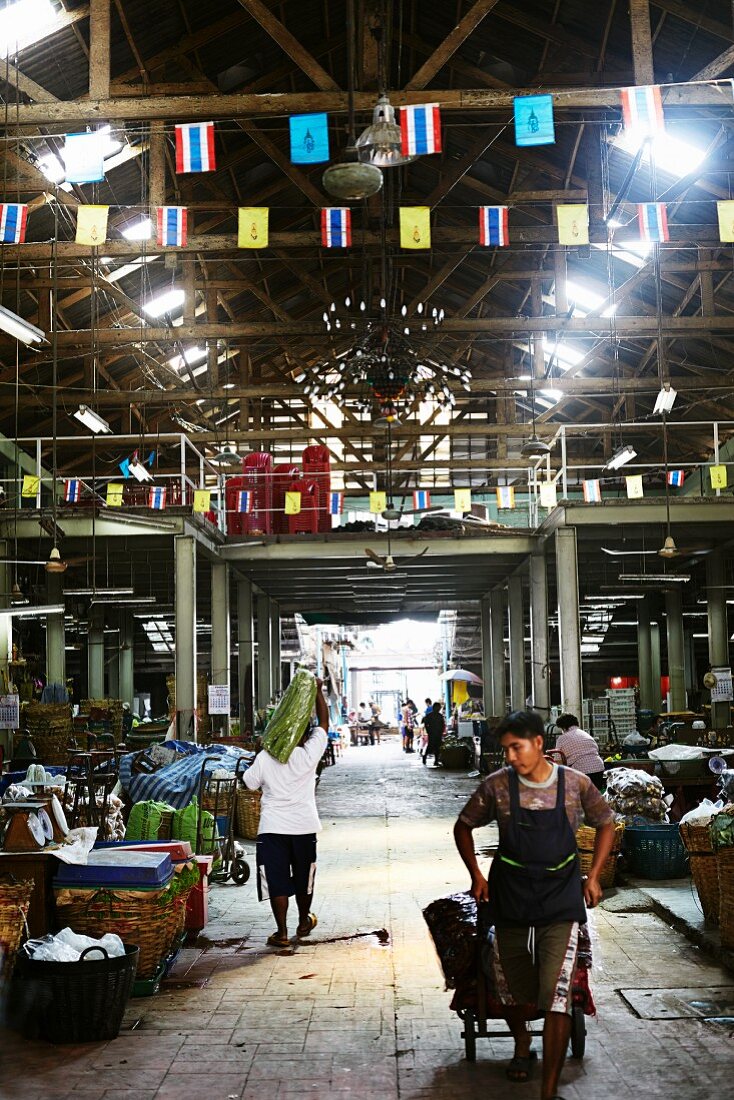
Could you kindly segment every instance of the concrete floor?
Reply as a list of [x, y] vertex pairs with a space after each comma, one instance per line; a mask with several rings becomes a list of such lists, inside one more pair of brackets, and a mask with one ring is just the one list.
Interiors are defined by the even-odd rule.
[[[320, 918], [312, 942], [289, 953], [272, 951], [263, 944], [272, 924], [266, 906], [257, 903], [253, 884], [213, 888], [210, 924], [199, 943], [184, 951], [158, 997], [131, 1001], [120, 1037], [112, 1043], [56, 1048], [6, 1035], [0, 1045], [2, 1100], [180, 1100], [203, 1097], [207, 1100], [272, 1100], [306, 1094], [325, 1100], [350, 1096], [366, 1100], [528, 1100], [540, 1094], [537, 1079], [526, 1085], [508, 1084], [503, 1071], [512, 1048], [507, 1039], [479, 1040], [476, 1065], [464, 1061], [460, 1022], [454, 1015], [420, 911], [431, 899], [466, 887], [466, 877], [449, 837], [455, 816], [478, 780], [421, 765], [419, 756], [404, 756], [395, 742], [351, 749], [323, 777], [318, 797], [323, 821], [315, 908]], [[625, 912], [621, 891], [607, 909], [593, 914], [595, 965], [592, 981], [599, 1015], [589, 1021], [586, 1060], [567, 1063], [561, 1089], [566, 1100], [625, 1100], [629, 1097], [702, 1100], [730, 1093], [734, 1058], [732, 1028], [697, 1018], [640, 1019], [618, 990], [734, 988], [734, 978], [650, 911]], [[492, 839], [477, 833], [479, 846]]]

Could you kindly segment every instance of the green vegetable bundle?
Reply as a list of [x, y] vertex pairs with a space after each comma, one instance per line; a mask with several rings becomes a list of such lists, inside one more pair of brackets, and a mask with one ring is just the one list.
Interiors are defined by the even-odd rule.
[[723, 811], [714, 816], [710, 824], [710, 832], [713, 847], [716, 852], [720, 849], [734, 847], [734, 804], [730, 804], [725, 807]]
[[286, 763], [305, 732], [308, 722], [313, 711], [316, 695], [316, 682], [314, 676], [305, 669], [299, 667], [266, 727], [263, 736], [263, 747], [269, 754], [282, 763]]

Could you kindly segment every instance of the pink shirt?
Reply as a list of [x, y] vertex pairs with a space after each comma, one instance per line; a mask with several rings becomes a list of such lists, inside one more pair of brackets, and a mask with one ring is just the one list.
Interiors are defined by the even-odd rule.
[[604, 763], [599, 753], [597, 744], [593, 737], [578, 727], [572, 727], [567, 731], [561, 734], [556, 741], [556, 748], [562, 752], [569, 767], [588, 775], [604, 771]]

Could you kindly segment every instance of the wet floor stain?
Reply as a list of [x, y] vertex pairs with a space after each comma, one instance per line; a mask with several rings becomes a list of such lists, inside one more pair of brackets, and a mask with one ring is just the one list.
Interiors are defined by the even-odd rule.
[[214, 940], [201, 934], [190, 946], [206, 952], [212, 949], [226, 949], [234, 947], [236, 952], [248, 950], [247, 943], [249, 937], [243, 936], [224, 938]]
[[385, 928], [366, 932], [359, 932], [347, 935], [334, 937], [323, 939], [309, 939], [308, 943], [313, 946], [343, 942], [349, 942], [360, 939], [375, 937], [381, 947], [390, 945], [390, 934]]

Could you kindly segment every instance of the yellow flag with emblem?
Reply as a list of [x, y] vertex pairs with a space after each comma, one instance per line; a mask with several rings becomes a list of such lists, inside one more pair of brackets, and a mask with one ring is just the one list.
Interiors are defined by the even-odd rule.
[[193, 512], [198, 513], [205, 513], [210, 510], [211, 496], [211, 490], [194, 490], [193, 508]]
[[724, 465], [712, 465], [709, 469], [711, 485], [713, 489], [725, 489], [728, 483], [727, 478], [727, 467]]
[[627, 494], [629, 499], [637, 499], [642, 498], [644, 494], [643, 489], [643, 484], [642, 475], [629, 475], [625, 477]]
[[734, 242], [734, 201], [730, 200], [717, 202], [717, 207], [720, 241], [725, 242]]
[[285, 515], [292, 516], [298, 515], [301, 511], [301, 491], [287, 491], [285, 495]]
[[369, 493], [369, 510], [371, 514], [379, 515], [386, 510], [387, 504], [387, 500], [386, 493], [382, 491], [374, 491]]
[[426, 206], [400, 207], [400, 244], [402, 248], [411, 249], [429, 249], [431, 245], [430, 208]]
[[122, 506], [124, 486], [120, 483], [108, 483], [106, 494], [106, 503], [108, 507], [118, 507]]
[[557, 487], [555, 482], [540, 483], [539, 492], [540, 506], [547, 509], [555, 508], [557, 503]]
[[40, 476], [26, 475], [23, 478], [21, 493], [23, 498], [35, 498], [38, 494], [40, 490]]
[[77, 209], [77, 216], [76, 243], [85, 245], [94, 246], [103, 244], [107, 238], [107, 228], [109, 207], [98, 205], [80, 205]]
[[269, 208], [263, 207], [245, 207], [238, 210], [238, 248], [268, 248], [269, 236]]
[[559, 204], [556, 208], [559, 244], [568, 245], [585, 245], [589, 243], [589, 213], [587, 204]]
[[467, 513], [471, 511], [471, 489], [456, 489], [454, 492], [454, 511], [463, 513]]

